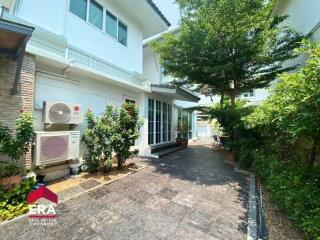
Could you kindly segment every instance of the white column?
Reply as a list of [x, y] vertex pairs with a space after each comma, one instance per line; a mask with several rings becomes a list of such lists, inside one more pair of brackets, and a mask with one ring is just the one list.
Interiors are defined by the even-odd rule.
[[148, 96], [145, 94], [141, 94], [141, 96], [139, 100], [139, 116], [143, 123], [143, 125], [140, 130], [140, 137], [137, 142], [137, 146], [139, 149], [139, 155], [146, 156], [150, 155], [150, 150], [148, 143]]

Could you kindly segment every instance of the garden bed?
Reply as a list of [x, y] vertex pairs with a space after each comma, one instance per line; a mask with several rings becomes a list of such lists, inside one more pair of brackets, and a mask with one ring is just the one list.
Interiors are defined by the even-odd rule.
[[304, 239], [303, 234], [298, 231], [298, 226], [290, 220], [289, 220], [287, 215], [271, 200], [268, 193], [265, 188], [263, 188], [264, 200], [263, 205], [264, 203], [264, 215], [267, 229], [268, 233], [268, 239], [271, 240], [300, 240]]
[[93, 174], [85, 172], [78, 175], [65, 178], [54, 181], [48, 183], [48, 188], [52, 191], [58, 194], [59, 198], [59, 202], [67, 200], [81, 194], [85, 192], [102, 186], [111, 183], [129, 175], [141, 170], [145, 168], [145, 166], [138, 165], [133, 163], [129, 163], [124, 166], [119, 170], [116, 165], [113, 165], [110, 171], [106, 174], [94, 173]]

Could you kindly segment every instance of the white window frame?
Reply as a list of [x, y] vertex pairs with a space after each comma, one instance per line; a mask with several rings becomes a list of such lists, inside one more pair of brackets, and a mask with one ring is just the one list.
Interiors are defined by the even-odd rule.
[[[128, 43], [128, 38], [129, 40], [128, 35], [128, 26], [125, 22], [118, 18], [117, 19], [117, 41], [122, 45], [127, 47]], [[119, 42], [119, 23], [120, 23], [126, 27], [127, 39], [126, 44], [123, 44]]]
[[[153, 131], [153, 144], [149, 144], [149, 146], [156, 146], [158, 145], [172, 142], [173, 132], [171, 128], [170, 130], [169, 127], [169, 114], [171, 117], [171, 127], [172, 129], [172, 115], [173, 117], [172, 111], [170, 115], [169, 112], [169, 104], [171, 107], [171, 111], [173, 110], [172, 105], [173, 104], [162, 100], [161, 100], [154, 98], [148, 98], [154, 101], [154, 113], [153, 120], [154, 118]], [[156, 112], [157, 114], [156, 103], [158, 100], [161, 104], [160, 113], [160, 142], [158, 143], [156, 143], [157, 132], [156, 129]], [[166, 103], [167, 105], [168, 110], [167, 119], [167, 141], [165, 142], [163, 142], [163, 115], [164, 117], [163, 110], [163, 103]], [[169, 139], [169, 130], [171, 133], [171, 139]], [[148, 130], [148, 138], [149, 136], [149, 128]], [[149, 105], [148, 106], [148, 113], [149, 111]], [[148, 104], [149, 104], [149, 100], [148, 99]]]
[[126, 103], [126, 100], [135, 101], [135, 104], [138, 104], [138, 102], [136, 98], [131, 96], [123, 95], [123, 103]]
[[[85, 22], [90, 25], [90, 26], [103, 33], [112, 39], [117, 42], [121, 45], [125, 47], [128, 47], [129, 37], [129, 27], [127, 23], [118, 17], [109, 10], [101, 0], [93, 0], [95, 1], [100, 5], [102, 6], [103, 10], [103, 16], [102, 14], [103, 20], [102, 25], [102, 29], [99, 28], [93, 24], [89, 22], [90, 14], [90, 4], [91, 0], [87, 0], [86, 14], [86, 18]], [[117, 20], [117, 27], [116, 25], [117, 30], [117, 34], [116, 38], [115, 38], [106, 32], [106, 13], [107, 11], [111, 13]], [[120, 43], [118, 39], [119, 37], [119, 22], [125, 26], [126, 26], [127, 30], [127, 40], [126, 44], [124, 44]], [[68, 11], [72, 14], [78, 17], [77, 15], [76, 15], [70, 11], [70, 1], [72, 0], [69, 0], [68, 3]], [[83, 20], [83, 19], [79, 17], [79, 18]]]

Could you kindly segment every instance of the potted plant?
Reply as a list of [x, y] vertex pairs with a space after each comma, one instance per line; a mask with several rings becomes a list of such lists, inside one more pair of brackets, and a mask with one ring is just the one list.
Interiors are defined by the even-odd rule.
[[3, 187], [10, 188], [18, 184], [21, 182], [25, 173], [25, 169], [18, 166], [18, 162], [24, 154], [25, 155], [30, 149], [32, 140], [34, 133], [33, 124], [34, 120], [31, 114], [21, 110], [21, 116], [17, 119], [16, 124], [16, 130], [14, 135], [7, 127], [0, 126], [0, 154], [7, 156], [10, 160], [4, 163], [0, 163], [0, 186], [5, 186]]
[[180, 134], [180, 136], [176, 138], [176, 143], [177, 143], [181, 146], [185, 147], [186, 148], [188, 147], [188, 143], [189, 139], [188, 136], [189, 128], [188, 121], [184, 120], [178, 124], [178, 131]]

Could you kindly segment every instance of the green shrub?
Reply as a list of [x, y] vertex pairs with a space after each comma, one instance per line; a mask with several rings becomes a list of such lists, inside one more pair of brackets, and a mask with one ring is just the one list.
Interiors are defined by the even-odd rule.
[[29, 178], [31, 179], [26, 179], [24, 180], [17, 186], [13, 189], [9, 191], [6, 191], [2, 189], [0, 189], [0, 222], [3, 221], [12, 219], [17, 216], [27, 213], [29, 209], [28, 207], [27, 198], [28, 195], [32, 190], [35, 183], [34, 178]]
[[[307, 239], [320, 239], [320, 168], [316, 157], [319, 152], [317, 152], [320, 144], [320, 71], [320, 45], [304, 41], [303, 45], [298, 51], [301, 53], [309, 55], [309, 59], [304, 67], [295, 73], [287, 73], [282, 75], [273, 93], [265, 103], [255, 109], [253, 113], [247, 116], [244, 120], [246, 127], [257, 134], [260, 144], [253, 148], [252, 151], [254, 157], [253, 168], [259, 176], [263, 177], [272, 198], [287, 212], [288, 216], [298, 224], [305, 233]], [[302, 143], [309, 143], [304, 145], [304, 149], [300, 149]]]
[[[257, 145], [257, 138], [252, 130], [246, 128], [243, 118], [249, 115], [254, 110], [254, 106], [247, 106], [245, 101], [236, 101], [236, 109], [232, 111], [230, 100], [225, 100], [223, 106], [219, 104], [214, 105], [212, 109], [209, 112], [212, 118], [216, 118], [221, 128], [223, 134], [227, 139], [224, 144], [227, 149], [232, 150], [237, 154], [237, 157], [243, 167], [249, 168], [253, 162], [252, 148]], [[232, 134], [235, 139], [231, 139]]]
[[139, 111], [135, 104], [124, 104], [120, 109], [114, 108], [111, 106], [107, 106], [105, 112], [101, 118], [94, 117], [93, 111], [88, 111], [86, 115], [88, 126], [83, 136], [82, 141], [87, 147], [84, 157], [85, 161], [89, 168], [89, 171], [94, 172], [99, 169], [104, 169], [112, 164], [110, 160], [112, 156], [112, 152], [116, 153], [118, 160], [118, 167], [121, 167], [125, 163], [127, 159], [134, 154], [130, 151], [130, 147], [135, 145], [135, 141], [139, 136], [139, 130], [141, 123], [139, 120]]
[[101, 118], [95, 117], [92, 111], [90, 110], [86, 113], [87, 127], [82, 138], [82, 142], [86, 145], [86, 151], [83, 156], [86, 164], [88, 165], [89, 172], [96, 172], [100, 169], [102, 173], [105, 166], [104, 165], [105, 161], [111, 158], [112, 154], [112, 148], [110, 144], [110, 140], [112, 133], [112, 121], [113, 107], [107, 107], [105, 112]]
[[127, 103], [122, 105], [121, 109], [115, 109], [113, 116], [113, 133], [110, 140], [112, 145], [112, 147], [117, 156], [118, 164], [118, 168], [125, 164], [126, 160], [131, 157], [136, 153], [131, 151], [130, 148], [135, 145], [135, 140], [137, 140], [140, 135], [139, 130], [142, 124], [139, 118], [139, 112], [138, 108], [135, 104]]
[[31, 146], [32, 139], [34, 134], [34, 130], [33, 126], [34, 120], [31, 113], [25, 112], [16, 120], [16, 129], [14, 134], [6, 127], [0, 125], [0, 154], [3, 154], [7, 156], [12, 160], [8, 163], [0, 163], [0, 177], [7, 177], [18, 174], [23, 172], [23, 169], [19, 168], [17, 164], [21, 157], [29, 151]]
[[21, 174], [25, 172], [25, 170], [24, 169], [14, 165], [11, 163], [3, 162], [5, 163], [0, 163], [0, 178], [4, 178]]

